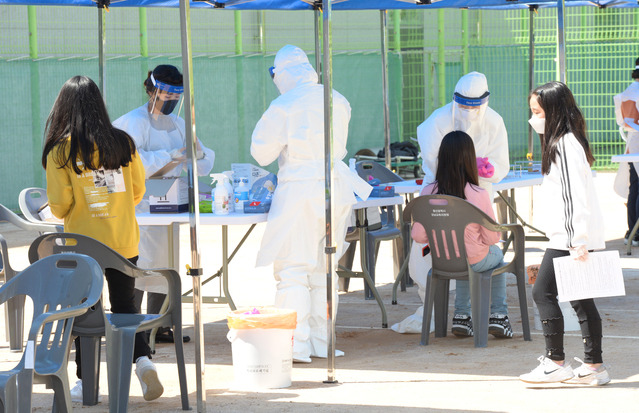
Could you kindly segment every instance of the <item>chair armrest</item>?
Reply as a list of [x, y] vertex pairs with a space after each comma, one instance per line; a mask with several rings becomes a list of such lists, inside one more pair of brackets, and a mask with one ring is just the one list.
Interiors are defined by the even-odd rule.
[[496, 224], [497, 231], [509, 231], [513, 233], [513, 246], [514, 256], [510, 263], [494, 271], [493, 274], [499, 274], [505, 272], [512, 272], [513, 270], [518, 273], [525, 274], [525, 233], [522, 225], [518, 224]]
[[36, 340], [39, 332], [45, 324], [53, 321], [76, 317], [85, 313], [95, 303], [91, 304], [87, 300], [79, 305], [68, 308], [62, 309], [56, 311], [43, 313], [36, 317], [32, 322], [28, 337], [29, 340]]
[[0, 218], [6, 220], [17, 227], [24, 230], [42, 232], [63, 232], [63, 226], [54, 224], [46, 223], [39, 224], [37, 223], [33, 223], [22, 218], [4, 206], [0, 204]]

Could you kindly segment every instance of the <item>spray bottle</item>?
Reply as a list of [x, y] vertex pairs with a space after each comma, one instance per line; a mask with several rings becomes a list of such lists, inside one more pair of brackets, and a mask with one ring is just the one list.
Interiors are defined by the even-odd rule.
[[249, 201], [249, 181], [247, 177], [241, 177], [238, 179], [238, 183], [234, 193], [234, 199], [235, 207], [237, 212], [244, 212], [244, 204]]
[[215, 187], [212, 192], [213, 204], [214, 205], [213, 210], [214, 213], [220, 215], [224, 215], [229, 213], [229, 194], [227, 189], [224, 184], [225, 175], [220, 173], [210, 174], [213, 179], [212, 184], [215, 183]]
[[234, 171], [225, 171], [221, 173], [225, 176], [224, 183], [224, 185], [226, 188], [229, 195], [229, 202], [228, 206], [229, 212], [234, 212], [234, 188], [232, 183], [233, 181], [233, 177]]

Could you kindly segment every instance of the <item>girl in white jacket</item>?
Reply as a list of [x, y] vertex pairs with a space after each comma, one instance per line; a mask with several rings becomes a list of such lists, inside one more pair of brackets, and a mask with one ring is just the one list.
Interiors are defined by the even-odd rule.
[[557, 300], [557, 287], [553, 263], [554, 258], [571, 255], [576, 260], [587, 261], [589, 251], [605, 248], [602, 216], [597, 200], [590, 167], [595, 162], [589, 146], [584, 118], [567, 86], [560, 82], [551, 82], [537, 88], [531, 93], [529, 101], [533, 115], [529, 122], [539, 135], [541, 143], [544, 202], [552, 213], [544, 215], [547, 219], [546, 233], [549, 238], [549, 244], [544, 255], [533, 290], [533, 297], [538, 307], [546, 346], [546, 354], [539, 357], [540, 365], [529, 373], [519, 376], [522, 381], [532, 383], [544, 383], [563, 382], [574, 384], [602, 385], [611, 381], [602, 360], [602, 323], [593, 298], [570, 302], [579, 319], [584, 345], [584, 361], [574, 358], [582, 364], [573, 371], [569, 363], [564, 362], [565, 357], [563, 344], [564, 328], [563, 316]]

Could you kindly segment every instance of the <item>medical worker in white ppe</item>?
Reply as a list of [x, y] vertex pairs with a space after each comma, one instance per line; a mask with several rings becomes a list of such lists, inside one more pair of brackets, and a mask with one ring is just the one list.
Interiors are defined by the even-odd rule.
[[[143, 84], [149, 100], [141, 106], [124, 115], [113, 122], [114, 126], [125, 131], [133, 138], [145, 169], [147, 179], [172, 161], [185, 161], [186, 157], [185, 120], [173, 112], [180, 112], [183, 89], [183, 76], [174, 65], [159, 65], [154, 70], [149, 72]], [[166, 228], [161, 226], [140, 226], [139, 260], [137, 265], [142, 268], [165, 268], [169, 266], [168, 254], [169, 248]], [[136, 289], [148, 291], [147, 306], [147, 313], [159, 313], [167, 293], [166, 284], [162, 277], [147, 277], [143, 280], [136, 278]], [[214, 163], [215, 153], [197, 141], [197, 162], [198, 176], [209, 175]], [[187, 168], [187, 164], [182, 162], [162, 175], [170, 177], [179, 176]], [[172, 332], [166, 329], [157, 333], [156, 342], [172, 342]], [[139, 212], [150, 211], [147, 197], [135, 209]], [[138, 306], [143, 296], [138, 293]]]
[[[276, 307], [297, 310], [297, 326], [294, 332], [293, 360], [297, 362], [311, 362], [311, 357], [327, 357], [327, 312], [325, 232], [324, 87], [318, 83], [318, 77], [304, 52], [298, 47], [288, 45], [279, 50], [269, 71], [281, 95], [272, 102], [257, 124], [252, 135], [251, 154], [260, 165], [267, 166], [277, 159], [279, 168], [278, 183], [274, 193], [266, 227], [257, 259], [257, 266], [273, 264], [274, 276], [277, 282]], [[349, 103], [340, 93], [333, 91], [333, 158], [334, 170], [332, 188], [332, 235], [337, 251], [332, 261], [335, 270], [339, 258], [345, 250], [345, 235], [352, 206], [356, 201], [354, 192], [366, 200], [372, 188], [350, 170], [342, 160], [347, 154], [346, 146], [351, 110]]]
[[[455, 130], [465, 131], [472, 139], [476, 150], [480, 186], [492, 193], [492, 183], [500, 182], [507, 175], [510, 168], [507, 132], [502, 117], [487, 105], [490, 93], [485, 75], [478, 72], [470, 72], [459, 79], [456, 85], [452, 102], [436, 110], [416, 129], [423, 162], [422, 167], [424, 174], [423, 185], [434, 182], [437, 168], [437, 156], [442, 139], [448, 133]], [[423, 300], [427, 273], [432, 265], [429, 256], [421, 258], [422, 245], [414, 243], [410, 257], [409, 273], [419, 286], [419, 293]], [[421, 333], [422, 310], [418, 309], [416, 313], [401, 322], [390, 327], [395, 331], [406, 333]]]
[[491, 192], [492, 184], [501, 181], [507, 174], [510, 168], [507, 132], [502, 117], [488, 106], [489, 92], [486, 78], [484, 74], [477, 72], [471, 72], [461, 77], [457, 83], [453, 97], [453, 101], [433, 112], [417, 129], [417, 134], [423, 161], [424, 185], [431, 183], [435, 180], [435, 174], [437, 167], [437, 156], [442, 139], [448, 133], [455, 130], [460, 130], [469, 134], [473, 141], [476, 151], [480, 185]]

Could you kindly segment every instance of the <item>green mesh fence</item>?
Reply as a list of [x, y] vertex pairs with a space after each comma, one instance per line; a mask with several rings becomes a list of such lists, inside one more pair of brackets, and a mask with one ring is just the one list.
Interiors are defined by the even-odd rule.
[[[0, 105], [0, 151], [3, 161], [0, 167], [4, 176], [15, 176], [15, 179], [5, 179], [0, 182], [0, 203], [15, 208], [20, 190], [25, 187], [45, 185], [40, 159], [44, 125], [50, 109], [62, 84], [75, 74], [83, 74], [97, 80], [98, 69], [95, 59], [47, 59], [36, 61], [25, 59], [14, 61], [0, 60], [0, 76], [3, 80], [6, 96], [14, 96], [19, 99], [3, 99]], [[272, 65], [273, 55], [197, 57], [193, 60], [197, 137], [216, 152], [215, 171], [228, 170], [232, 162], [254, 162], [250, 155], [250, 138], [255, 125], [270, 103], [279, 94], [266, 69]], [[381, 149], [384, 141], [383, 130], [381, 75], [381, 55], [377, 53], [338, 53], [333, 57], [334, 73], [334, 87], [348, 99], [352, 107], [348, 149], [351, 156], [361, 148]], [[181, 67], [181, 58], [177, 56], [149, 58], [110, 58], [105, 69], [107, 106], [112, 120], [145, 103], [146, 99], [142, 83], [149, 69], [166, 62]], [[392, 140], [398, 140], [401, 110], [400, 85], [391, 83], [391, 110]], [[402, 79], [398, 73], [401, 69], [399, 56], [391, 54], [389, 58], [389, 69], [392, 79]], [[314, 55], [308, 56], [313, 61]]]
[[[466, 71], [476, 70], [486, 74], [491, 92], [490, 106], [503, 116], [508, 131], [511, 161], [522, 160], [528, 150], [528, 78], [530, 11], [403, 10], [387, 12], [392, 141], [416, 138], [416, 128], [433, 110], [450, 100], [456, 82]], [[18, 192], [24, 187], [46, 185], [39, 159], [44, 123], [61, 84], [73, 75], [84, 74], [98, 80], [98, 12], [96, 8], [1, 6], [0, 11], [0, 68], [6, 99], [0, 105], [0, 149], [3, 175], [17, 177], [0, 183], [0, 203], [16, 209]], [[231, 162], [253, 162], [249, 154], [250, 136], [257, 121], [277, 92], [266, 72], [276, 51], [285, 44], [295, 44], [307, 51], [313, 64], [315, 13], [308, 12], [204, 10], [191, 9], [197, 136], [218, 153], [214, 170], [225, 170]], [[639, 9], [566, 8], [565, 18], [567, 65], [567, 81], [586, 117], [598, 169], [614, 168], [609, 156], [624, 150], [615, 123], [612, 96], [628, 86], [635, 58], [639, 55]], [[151, 9], [113, 8], [105, 16], [107, 61], [105, 71], [107, 104], [113, 119], [144, 103], [142, 84], [148, 70], [163, 62], [182, 67], [178, 9]], [[349, 156], [362, 148], [379, 149], [383, 144], [380, 36], [380, 11], [333, 12], [334, 87], [348, 98], [353, 109], [349, 132]], [[544, 8], [533, 14], [534, 46], [534, 86], [556, 79], [556, 10]], [[539, 156], [538, 137], [533, 133], [534, 153]]]

